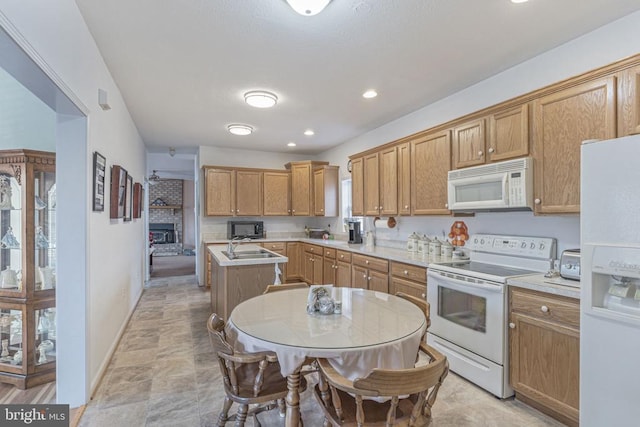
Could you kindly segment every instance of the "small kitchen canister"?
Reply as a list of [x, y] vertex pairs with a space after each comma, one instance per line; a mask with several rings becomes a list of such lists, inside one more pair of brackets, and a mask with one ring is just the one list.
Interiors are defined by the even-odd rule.
[[433, 237], [435, 238], [430, 242], [429, 247], [429, 256], [434, 257], [440, 256], [441, 246], [441, 244], [437, 237]]
[[429, 245], [431, 241], [426, 235], [423, 235], [419, 243], [420, 247], [420, 251], [419, 252], [423, 254], [421, 255], [427, 256], [429, 253]]
[[409, 237], [407, 243], [407, 251], [409, 252], [416, 253], [418, 250], [418, 246], [419, 236], [414, 231]]
[[446, 259], [451, 259], [452, 257], [453, 251], [453, 247], [451, 243], [447, 240], [444, 240], [441, 244], [441, 257], [445, 258]]

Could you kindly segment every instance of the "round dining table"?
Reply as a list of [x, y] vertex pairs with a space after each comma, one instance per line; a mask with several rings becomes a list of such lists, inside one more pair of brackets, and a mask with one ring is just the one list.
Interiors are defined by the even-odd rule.
[[227, 338], [238, 351], [252, 352], [271, 351], [276, 352], [281, 368], [282, 375], [287, 377], [288, 393], [286, 400], [286, 427], [297, 426], [300, 415], [299, 400], [300, 369], [307, 358], [326, 358], [344, 376], [350, 379], [365, 377], [373, 368], [400, 369], [414, 367], [419, 345], [426, 328], [426, 319], [422, 310], [409, 301], [386, 293], [354, 288], [326, 287], [332, 299], [342, 303], [341, 313], [335, 314], [308, 313], [306, 308], [310, 290], [304, 289], [289, 290], [264, 294], [245, 301], [234, 308], [227, 323], [226, 330]]

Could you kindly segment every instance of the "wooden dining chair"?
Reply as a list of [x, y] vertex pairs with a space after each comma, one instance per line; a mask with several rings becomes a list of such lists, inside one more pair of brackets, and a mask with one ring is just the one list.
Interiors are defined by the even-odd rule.
[[438, 391], [449, 371], [447, 358], [424, 342], [420, 344], [421, 359], [426, 363], [418, 363], [415, 367], [407, 369], [374, 369], [364, 378], [358, 378], [352, 381], [339, 374], [326, 359], [318, 359], [321, 376], [313, 391], [325, 415], [324, 426], [344, 427], [351, 426], [400, 426], [415, 427], [428, 425], [431, 420], [431, 411], [436, 399]]
[[267, 293], [287, 290], [309, 288], [308, 284], [304, 282], [300, 282], [296, 283], [292, 283], [272, 285], [268, 285], [263, 293], [263, 294], [267, 294]]
[[430, 318], [430, 304], [424, 299], [420, 298], [401, 292], [397, 292], [395, 295], [411, 302], [420, 308], [424, 313], [426, 318], [427, 324], [427, 329], [429, 328], [431, 323]]
[[[225, 321], [214, 312], [207, 321], [207, 327], [213, 348], [217, 356], [224, 383], [224, 387], [226, 396], [216, 426], [223, 427], [229, 421], [235, 421], [235, 426], [242, 427], [248, 416], [253, 416], [257, 427], [261, 425], [256, 415], [261, 412], [274, 409], [277, 405], [280, 411], [280, 415], [284, 417], [285, 409], [284, 400], [287, 394], [287, 378], [282, 376], [276, 354], [272, 352], [248, 353], [237, 352], [227, 340], [224, 330]], [[236, 415], [228, 416], [229, 410], [234, 402], [239, 405]], [[301, 377], [301, 389], [306, 389], [306, 381]], [[256, 405], [249, 410], [249, 405]]]

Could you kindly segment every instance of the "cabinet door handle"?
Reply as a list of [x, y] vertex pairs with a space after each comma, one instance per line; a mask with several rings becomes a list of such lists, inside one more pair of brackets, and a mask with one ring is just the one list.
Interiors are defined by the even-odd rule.
[[488, 150], [489, 153], [494, 153], [494, 151], [495, 151], [493, 147], [490, 147]]
[[365, 260], [365, 262], [367, 265], [371, 262], [369, 260]]
[[424, 298], [426, 298], [426, 294], [424, 293], [423, 293], [420, 295]]
[[293, 209], [292, 212], [295, 213], [295, 209]]
[[445, 203], [445, 208], [448, 208], [448, 203]]
[[340, 258], [343, 259], [344, 257], [344, 255], [340, 255]]
[[371, 280], [371, 276], [369, 276], [368, 278], [369, 282]]
[[383, 206], [381, 206], [380, 205], [379, 210], [383, 210]]
[[363, 278], [365, 278], [366, 280], [367, 276], [366, 273], [365, 275], [364, 273]]
[[509, 328], [511, 329], [515, 329], [515, 323], [511, 322], [509, 324]]
[[407, 275], [408, 275], [408, 270], [404, 270], [404, 274]]
[[534, 200], [534, 202], [537, 206], [538, 205], [541, 203], [541, 199], [537, 198]]
[[549, 312], [549, 308], [547, 306], [543, 305], [544, 306], [540, 306], [542, 307], [540, 308], [542, 312], [546, 313]]
[[483, 151], [478, 151], [478, 157], [482, 157], [483, 153]]
[[405, 209], [409, 209], [409, 206], [407, 205], [404, 206]]

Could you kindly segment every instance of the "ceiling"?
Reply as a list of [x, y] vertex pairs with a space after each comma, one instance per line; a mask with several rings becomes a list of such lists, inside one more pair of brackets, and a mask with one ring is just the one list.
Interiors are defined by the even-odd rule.
[[[75, 0], [123, 96], [139, 132], [151, 152], [168, 152], [168, 147], [176, 147], [178, 153], [203, 145], [255, 150], [316, 154], [349, 140], [639, 9], [639, 0], [534, 0], [517, 5], [508, 0], [333, 0], [323, 12], [313, 17], [297, 15], [284, 0]], [[275, 92], [280, 100], [274, 109], [257, 109], [244, 104], [243, 93], [259, 89]], [[253, 125], [255, 132], [248, 136], [233, 136], [225, 129], [231, 122]], [[367, 100], [360, 95], [369, 88], [377, 89], [379, 97]], [[314, 136], [303, 136], [304, 129], [314, 129]], [[297, 146], [289, 149], [287, 142], [295, 142]]]

